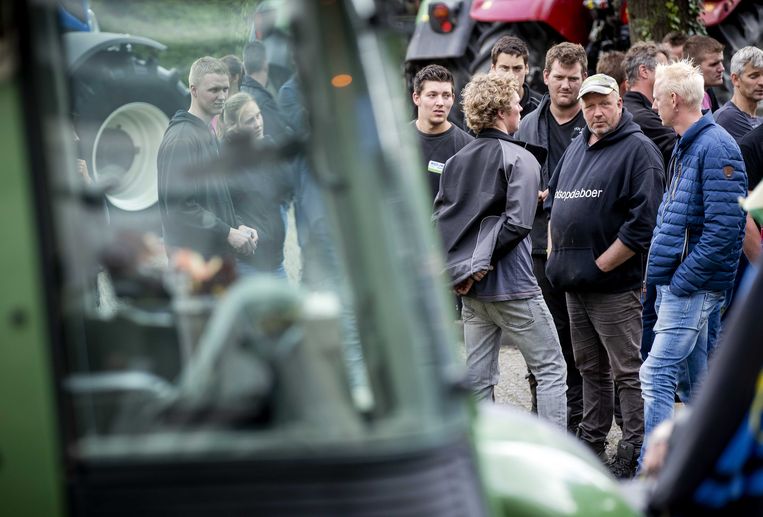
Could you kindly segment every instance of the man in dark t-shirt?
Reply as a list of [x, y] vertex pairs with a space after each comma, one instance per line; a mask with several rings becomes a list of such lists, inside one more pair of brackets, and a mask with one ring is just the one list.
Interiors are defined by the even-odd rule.
[[454, 82], [451, 72], [439, 65], [428, 65], [420, 70], [414, 78], [412, 99], [418, 110], [417, 118], [413, 123], [419, 136], [424, 168], [426, 172], [433, 203], [439, 189], [441, 175], [446, 161], [474, 138], [447, 120], [454, 101]]
[[731, 78], [734, 88], [732, 98], [713, 114], [716, 122], [728, 132], [739, 144], [739, 140], [762, 122], [756, 115], [759, 101], [763, 100], [763, 50], [749, 46], [741, 49], [732, 56], [730, 67], [731, 71]]
[[[731, 78], [734, 88], [732, 98], [713, 114], [716, 123], [722, 127], [739, 143], [744, 136], [760, 125], [760, 119], [756, 117], [758, 102], [763, 99], [763, 50], [751, 46], [740, 49], [733, 55], [730, 64]], [[760, 249], [760, 239], [752, 218], [748, 216], [743, 248], [744, 252], [740, 259], [734, 288], [727, 290], [723, 307], [711, 316], [711, 321], [716, 322], [720, 317], [725, 321], [734, 304], [736, 291], [747, 267], [749, 258], [757, 259]], [[714, 348], [716, 332], [714, 323], [711, 326], [708, 353]], [[748, 181], [748, 188], [752, 189]]]
[[[518, 140], [543, 147], [548, 151], [545, 163], [541, 163], [541, 180], [536, 211], [531, 233], [533, 266], [534, 273], [542, 291], [544, 299], [552, 315], [567, 367], [567, 401], [568, 429], [575, 434], [583, 414], [582, 381], [573, 356], [565, 293], [550, 284], [545, 274], [548, 240], [547, 234], [548, 216], [542, 205], [548, 193], [547, 187], [549, 179], [571, 141], [578, 137], [586, 124], [577, 98], [582, 82], [586, 78], [587, 60], [585, 50], [578, 44], [562, 43], [552, 47], [546, 55], [544, 79], [550, 93], [543, 97], [537, 109], [528, 115], [522, 117], [519, 128], [515, 136]], [[530, 375], [529, 379], [532, 391], [534, 380]]]
[[760, 181], [763, 175], [763, 123], [742, 138], [739, 143], [745, 163], [748, 177], [748, 187], [750, 191], [754, 190]]
[[[748, 188], [750, 193], [757, 187], [760, 182], [763, 175], [763, 123], [750, 132], [739, 141], [740, 147], [748, 177]], [[745, 235], [743, 243], [743, 251], [745, 256], [750, 263], [756, 263], [760, 257], [761, 249], [761, 234], [760, 229], [748, 213], [746, 224]]]
[[548, 152], [549, 177], [556, 167], [569, 144], [580, 134], [585, 124], [585, 120], [581, 109], [576, 115], [567, 122], [559, 123], [550, 110], [546, 114], [546, 119], [549, 143]]

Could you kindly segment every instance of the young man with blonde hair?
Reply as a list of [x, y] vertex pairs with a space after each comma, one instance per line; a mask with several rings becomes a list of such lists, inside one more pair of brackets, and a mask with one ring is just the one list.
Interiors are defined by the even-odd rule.
[[241, 224], [235, 212], [226, 180], [212, 171], [206, 175], [199, 175], [194, 169], [219, 157], [218, 143], [210, 124], [213, 117], [221, 113], [229, 88], [228, 68], [224, 63], [214, 57], [202, 57], [192, 64], [189, 76], [191, 105], [188, 111], [180, 110], [172, 118], [161, 143], [157, 157], [159, 205], [165, 243], [168, 250], [180, 247], [193, 249], [206, 257], [228, 255], [236, 252], [246, 255], [253, 254], [258, 238], [256, 230]]
[[738, 146], [730, 135], [715, 123], [710, 113], [701, 113], [705, 82], [701, 70], [688, 61], [657, 66], [654, 90], [654, 104], [663, 124], [673, 128], [680, 137], [667, 172], [669, 184], [659, 209], [647, 266], [647, 281], [657, 288], [655, 341], [640, 371], [645, 417], [645, 447], [648, 447], [649, 433], [662, 422], [672, 417], [676, 390], [684, 403], [690, 403], [707, 368], [708, 318], [723, 300], [725, 290], [732, 286], [741, 250], [746, 218], [737, 200], [748, 192], [745, 168]]
[[475, 75], [462, 93], [466, 123], [477, 136], [446, 163], [435, 204], [434, 217], [446, 250], [446, 271], [463, 301], [463, 316], [469, 385], [478, 399], [492, 399], [499, 376], [498, 357], [502, 332], [517, 346], [538, 382], [537, 393], [538, 414], [561, 427], [566, 427], [565, 382], [566, 370], [554, 324], [532, 270], [530, 231], [535, 211], [540, 178], [540, 160], [544, 159], [543, 150], [514, 140], [508, 135], [516, 131], [521, 115], [517, 81], [505, 74]]

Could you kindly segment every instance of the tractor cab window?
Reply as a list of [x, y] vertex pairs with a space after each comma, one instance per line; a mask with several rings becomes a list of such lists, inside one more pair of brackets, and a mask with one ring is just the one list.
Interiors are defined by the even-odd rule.
[[447, 336], [442, 331], [442, 297], [435, 281], [436, 247], [406, 224], [429, 231], [424, 208], [409, 200], [408, 178], [397, 172], [398, 158], [389, 151], [409, 153], [408, 144], [395, 144], [399, 125], [370, 99], [397, 101], [388, 89], [394, 81], [378, 75], [386, 50], [368, 39], [361, 53], [346, 14], [331, 2], [310, 8], [314, 18], [288, 17], [277, 11], [214, 20], [230, 30], [198, 28], [198, 20], [223, 14], [202, 4], [144, 13], [153, 3], [108, 3], [81, 24], [59, 23], [68, 68], [58, 141], [63, 150], [51, 182], [54, 243], [61, 273], [57, 290], [63, 331], [60, 387], [71, 455], [82, 460], [209, 454], [264, 454], [297, 448], [312, 451], [421, 432], [447, 408], [439, 401], [440, 384], [457, 380]]

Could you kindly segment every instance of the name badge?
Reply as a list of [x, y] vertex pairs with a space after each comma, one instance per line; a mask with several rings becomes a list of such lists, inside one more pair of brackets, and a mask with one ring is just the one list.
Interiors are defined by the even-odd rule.
[[430, 160], [428, 164], [428, 172], [438, 174], [442, 174], [442, 172], [444, 168], [444, 164], [433, 160]]

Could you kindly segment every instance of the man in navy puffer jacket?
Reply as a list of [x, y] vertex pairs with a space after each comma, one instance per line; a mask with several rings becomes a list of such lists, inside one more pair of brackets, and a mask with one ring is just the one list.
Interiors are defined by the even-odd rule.
[[703, 80], [701, 72], [685, 60], [671, 65], [658, 65], [654, 90], [654, 104], [664, 125], [673, 127], [680, 138], [674, 150], [668, 170], [669, 185], [659, 209], [647, 267], [647, 283], [657, 286], [657, 319], [654, 344], [640, 371], [645, 415], [645, 438], [659, 424], [673, 416], [674, 396], [677, 389], [683, 402], [689, 402], [707, 368], [707, 346], [708, 316], [723, 299], [724, 291], [733, 284], [744, 233], [745, 216], [737, 201], [747, 193], [747, 177], [739, 148], [730, 135], [714, 122], [711, 114], [702, 115]]

